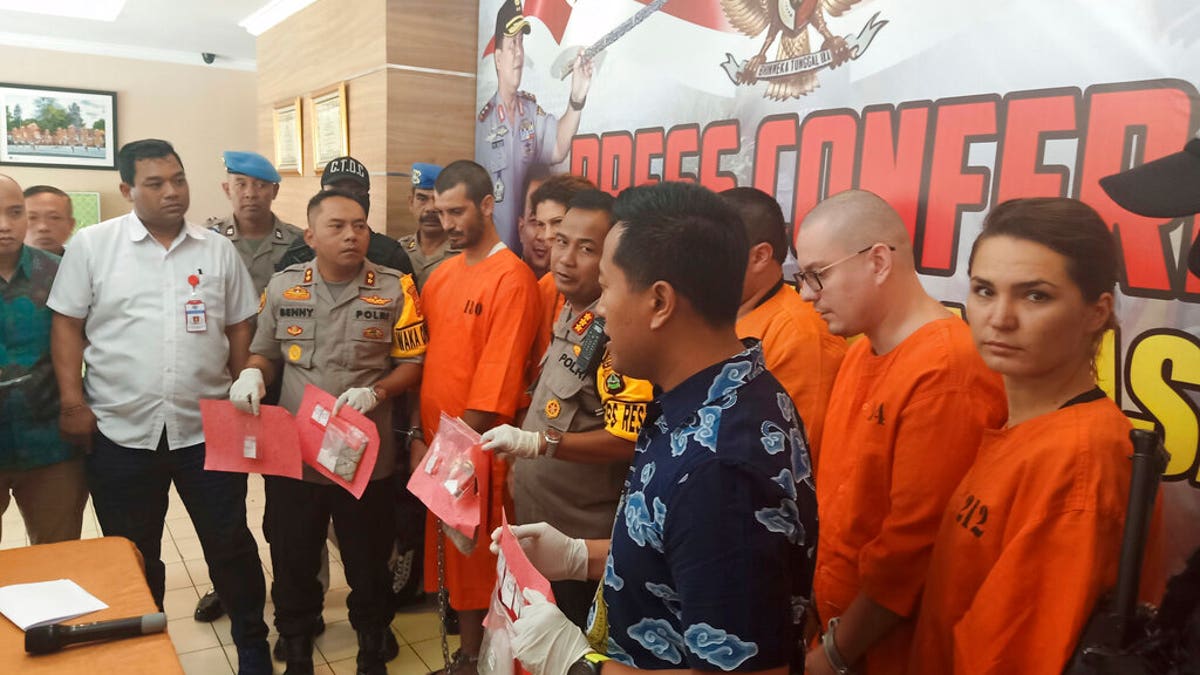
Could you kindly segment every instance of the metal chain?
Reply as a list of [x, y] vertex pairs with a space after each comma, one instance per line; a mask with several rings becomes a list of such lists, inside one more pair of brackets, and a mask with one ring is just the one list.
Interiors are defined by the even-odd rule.
[[444, 672], [448, 675], [452, 675], [446, 623], [448, 612], [448, 591], [446, 585], [446, 570], [445, 533], [443, 529], [443, 522], [439, 519], [435, 519], [437, 531], [436, 536], [437, 570], [438, 589], [437, 596], [441, 645], [444, 662]]

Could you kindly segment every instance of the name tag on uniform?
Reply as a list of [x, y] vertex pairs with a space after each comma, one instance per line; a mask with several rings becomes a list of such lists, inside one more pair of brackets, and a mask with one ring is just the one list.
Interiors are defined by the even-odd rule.
[[190, 299], [185, 304], [185, 321], [186, 331], [190, 333], [196, 333], [207, 332], [206, 308], [204, 302], [199, 299]]

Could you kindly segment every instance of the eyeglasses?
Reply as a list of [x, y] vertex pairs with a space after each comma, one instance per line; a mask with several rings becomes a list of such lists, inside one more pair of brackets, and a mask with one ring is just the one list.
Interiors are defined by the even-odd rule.
[[[798, 289], [802, 283], [807, 285], [813, 292], [820, 292], [823, 288], [822, 275], [826, 274], [833, 267], [871, 250], [876, 246], [884, 244], [876, 243], [867, 246], [858, 251], [826, 265], [816, 270], [806, 272], [802, 270], [796, 273], [794, 278]], [[895, 251], [895, 247], [890, 245], [886, 247], [890, 250]]]

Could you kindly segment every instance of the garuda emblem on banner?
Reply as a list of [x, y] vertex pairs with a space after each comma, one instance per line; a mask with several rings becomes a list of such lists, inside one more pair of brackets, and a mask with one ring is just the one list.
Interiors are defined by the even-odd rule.
[[[887, 21], [879, 21], [877, 12], [856, 36], [837, 36], [827, 27], [825, 15], [839, 17], [860, 0], [721, 0], [721, 6], [731, 25], [749, 37], [756, 37], [765, 32], [766, 38], [759, 53], [747, 61], [739, 61], [730, 53], [722, 67], [735, 84], [753, 84], [762, 79], [768, 83], [764, 97], [777, 100], [803, 97], [818, 86], [816, 71], [826, 67], [833, 68], [861, 56]], [[809, 25], [824, 39], [820, 51], [813, 53], [810, 48]], [[766, 61], [766, 53], [778, 36], [780, 40], [775, 61]]]

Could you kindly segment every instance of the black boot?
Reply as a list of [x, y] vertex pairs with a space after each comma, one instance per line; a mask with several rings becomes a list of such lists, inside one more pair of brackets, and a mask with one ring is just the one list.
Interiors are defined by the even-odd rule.
[[389, 628], [385, 627], [357, 631], [358, 645], [357, 666], [356, 675], [387, 675], [386, 662], [398, 655], [398, 645]]
[[[285, 646], [285, 641], [281, 636], [277, 638], [272, 654], [275, 660], [281, 662], [286, 661]], [[323, 634], [325, 630], [325, 625], [323, 617], [318, 616], [316, 622], [317, 626], [313, 634], [314, 638]], [[397, 652], [398, 655], [398, 647]]]
[[313, 675], [314, 671], [313, 654], [313, 641], [312, 636], [280, 636], [279, 642], [282, 644], [286, 663], [284, 675]]

